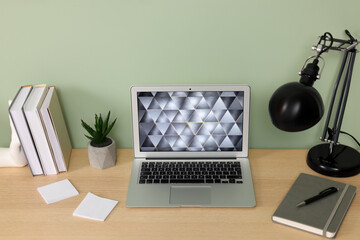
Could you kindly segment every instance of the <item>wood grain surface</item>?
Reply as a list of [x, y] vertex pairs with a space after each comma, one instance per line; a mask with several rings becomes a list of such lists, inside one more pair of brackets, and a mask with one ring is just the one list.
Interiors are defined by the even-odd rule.
[[[277, 150], [251, 149], [249, 158], [252, 170], [257, 206], [253, 208], [127, 208], [125, 204], [133, 157], [132, 149], [117, 149], [117, 166], [104, 170], [100, 170], [90, 167], [86, 149], [74, 149], [71, 156], [69, 172], [51, 176], [31, 176], [28, 167], [20, 168], [0, 168], [0, 239], [37, 239], [87, 239], [144, 239], [148, 240], [197, 239], [209, 240], [214, 239], [277, 239], [308, 240], [325, 238], [272, 222], [270, 218], [300, 172], [321, 176], [307, 167], [306, 160], [307, 150]], [[72, 216], [73, 212], [88, 192], [107, 198], [120, 201], [104, 223]], [[38, 192], [36, 188], [64, 179], [69, 179], [78, 191], [79, 195], [59, 202], [47, 205]], [[354, 200], [336, 238], [341, 239], [355, 240], [360, 239], [360, 197], [356, 195]], [[360, 189], [360, 175], [354, 177], [344, 178], [327, 178], [354, 185]]]

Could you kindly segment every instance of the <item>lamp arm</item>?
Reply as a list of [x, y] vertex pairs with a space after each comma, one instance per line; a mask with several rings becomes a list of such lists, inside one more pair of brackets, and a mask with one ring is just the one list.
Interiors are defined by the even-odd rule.
[[[329, 109], [322, 136], [320, 140], [330, 142], [330, 152], [332, 152], [333, 145], [338, 144], [339, 135], [341, 131], [341, 127], [343, 119], [347, 101], [350, 88], [351, 80], [356, 54], [357, 51], [355, 49], [349, 52], [345, 52], [343, 60], [334, 88], [329, 107]], [[344, 79], [342, 86], [340, 97], [338, 100], [336, 112], [334, 119], [333, 126], [330, 130], [329, 124], [336, 96], [340, 82], [345, 67], [346, 65], [346, 71]], [[326, 138], [326, 133], [330, 134], [328, 138]]]
[[334, 134], [329, 134], [329, 138], [327, 140], [326, 136], [328, 132], [330, 119], [331, 117], [334, 104], [336, 96], [341, 79], [346, 63], [347, 62], [348, 52], [345, 52], [343, 59], [334, 87], [332, 94], [331, 100], [329, 106], [329, 108], [323, 131], [323, 134], [320, 140], [323, 141], [333, 140], [332, 135]]
[[[330, 33], [326, 32], [321, 36], [319, 41], [316, 47], [315, 46], [311, 49], [318, 51], [318, 58], [324, 51], [332, 50], [343, 51], [344, 55], [340, 69], [334, 86], [327, 116], [322, 135], [320, 138], [321, 141], [325, 141], [330, 142], [330, 152], [332, 149], [333, 144], [338, 144], [338, 140], [343, 118], [347, 100], [349, 92], [352, 74], [355, 58], [357, 51], [355, 48], [359, 43], [350, 33], [348, 30], [345, 30], [345, 34], [350, 38], [347, 40], [333, 38]], [[346, 66], [346, 71], [340, 97], [338, 100], [337, 107], [332, 128], [329, 128], [329, 124], [334, 106], [334, 104], [340, 83], [345, 68]], [[326, 41], [330, 41], [330, 45], [326, 46]], [[336, 46], [332, 46], [334, 42], [340, 44]], [[328, 133], [328, 139], [326, 137]], [[350, 46], [343, 46], [348, 45]]]
[[337, 125], [335, 129], [336, 129], [335, 132], [334, 144], [337, 144], [338, 142], [339, 135], [341, 128], [343, 118], [347, 101], [348, 96], [350, 88], [351, 81], [353, 69], [354, 64], [356, 55], [356, 51], [352, 51], [350, 54], [350, 57], [346, 74], [345, 79], [344, 86], [345, 94], [343, 99], [343, 103], [341, 105], [341, 110], [339, 120]]

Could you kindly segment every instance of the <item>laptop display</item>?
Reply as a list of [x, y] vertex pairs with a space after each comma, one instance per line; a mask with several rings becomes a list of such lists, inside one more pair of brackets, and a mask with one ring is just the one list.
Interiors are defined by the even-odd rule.
[[244, 91], [141, 91], [137, 93], [137, 116], [139, 135], [140, 152], [220, 152], [243, 151], [243, 127], [244, 95]]

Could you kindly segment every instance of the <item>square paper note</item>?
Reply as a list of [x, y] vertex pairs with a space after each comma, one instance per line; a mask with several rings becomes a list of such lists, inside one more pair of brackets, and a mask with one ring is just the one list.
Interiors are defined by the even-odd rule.
[[48, 204], [52, 203], [69, 198], [75, 196], [79, 194], [78, 192], [70, 182], [68, 179], [64, 179], [66, 180], [59, 181], [48, 185], [46, 185], [37, 189], [46, 202]]
[[74, 212], [72, 216], [76, 216], [91, 219], [93, 220], [104, 221], [116, 205], [117, 205], [118, 201], [108, 199], [99, 197], [89, 192]]

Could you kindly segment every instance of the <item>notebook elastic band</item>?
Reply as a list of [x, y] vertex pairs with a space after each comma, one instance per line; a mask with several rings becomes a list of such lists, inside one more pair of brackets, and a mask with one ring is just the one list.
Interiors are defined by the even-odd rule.
[[349, 186], [350, 185], [346, 184], [340, 196], [333, 209], [333, 210], [330, 215], [323, 229], [323, 236], [326, 237], [326, 234], [329, 226], [335, 215], [335, 214], [339, 207], [342, 201]]

